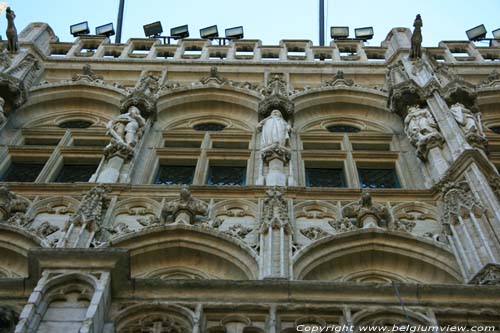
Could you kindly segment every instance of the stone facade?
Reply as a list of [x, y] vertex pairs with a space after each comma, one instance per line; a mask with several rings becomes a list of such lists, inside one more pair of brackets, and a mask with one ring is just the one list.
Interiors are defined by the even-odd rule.
[[469, 329], [476, 325], [500, 325], [500, 121], [500, 46], [480, 47], [465, 41], [441, 42], [438, 47], [421, 48], [420, 21], [416, 35], [406, 28], [393, 28], [380, 47], [367, 47], [360, 41], [344, 40], [320, 48], [305, 40], [282, 40], [278, 46], [263, 45], [259, 40], [237, 40], [221, 46], [202, 39], [187, 39], [170, 46], [153, 39], [131, 39], [125, 44], [112, 44], [107, 37], [81, 36], [72, 43], [60, 42], [46, 23], [32, 23], [19, 33], [16, 51], [0, 54], [1, 129], [0, 140], [0, 309], [0, 332], [94, 333], [169, 332], [291, 333], [306, 327], [353, 325], [347, 332], [357, 331], [360, 325], [464, 325]]

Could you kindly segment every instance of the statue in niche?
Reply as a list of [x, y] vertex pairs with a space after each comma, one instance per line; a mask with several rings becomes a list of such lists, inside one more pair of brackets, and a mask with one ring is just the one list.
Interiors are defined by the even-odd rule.
[[137, 107], [131, 106], [126, 114], [122, 114], [116, 119], [111, 121], [107, 124], [107, 128], [109, 133], [118, 144], [125, 145], [131, 148], [135, 147], [142, 134], [142, 131], [146, 123], [145, 119], [141, 116], [140, 111]]
[[471, 110], [470, 110], [460, 103], [456, 103], [450, 107], [450, 111], [456, 121], [466, 136], [473, 135], [477, 136], [484, 137], [483, 129], [481, 124], [480, 113], [474, 115]]
[[420, 14], [417, 14], [413, 25], [415, 28], [412, 35], [411, 40], [411, 44], [410, 59], [414, 60], [419, 59], [421, 58], [422, 54], [421, 50], [422, 38], [421, 28], [423, 24]]
[[262, 131], [261, 142], [261, 150], [273, 146], [277, 145], [283, 147], [288, 147], [291, 129], [291, 126], [284, 120], [282, 115], [279, 110], [273, 110], [269, 116], [261, 121], [257, 126], [257, 131]]
[[424, 143], [429, 137], [434, 135], [439, 134], [438, 127], [431, 114], [427, 108], [422, 109], [417, 106], [412, 106], [408, 108], [408, 113], [405, 119], [404, 124], [404, 129], [410, 140], [413, 144], [418, 146]]
[[10, 7], [7, 7], [6, 12], [6, 16], [8, 24], [7, 28], [6, 33], [8, 40], [7, 48], [10, 53], [17, 53], [19, 48], [18, 43], [18, 37], [17, 30], [14, 23], [14, 20], [16, 16], [13, 10], [12, 11]]

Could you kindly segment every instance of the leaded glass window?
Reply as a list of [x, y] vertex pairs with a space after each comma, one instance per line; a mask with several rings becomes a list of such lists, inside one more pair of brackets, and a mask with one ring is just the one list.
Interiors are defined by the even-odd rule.
[[209, 169], [209, 173], [207, 181], [207, 185], [245, 185], [246, 179], [246, 167], [224, 166], [211, 166]]
[[336, 133], [355, 133], [360, 132], [360, 128], [354, 126], [348, 125], [338, 124], [340, 125], [331, 125], [327, 127], [326, 127], [328, 131]]
[[2, 177], [2, 181], [9, 182], [34, 182], [42, 170], [45, 164], [34, 164], [16, 163], [12, 163], [8, 169]]
[[221, 131], [226, 127], [224, 124], [216, 123], [202, 123], [194, 126], [192, 127], [197, 131]]
[[90, 127], [93, 123], [89, 121], [83, 120], [71, 120], [60, 123], [58, 126], [61, 128], [86, 128]]
[[176, 185], [192, 184], [194, 176], [195, 170], [195, 166], [170, 166], [164, 165], [160, 167], [154, 184]]
[[488, 128], [490, 129], [490, 130], [497, 134], [500, 134], [500, 126], [493, 126]]
[[90, 178], [97, 169], [97, 165], [64, 165], [56, 178], [55, 182], [65, 183], [82, 182], [88, 182]]
[[311, 187], [345, 187], [345, 179], [344, 174], [342, 168], [306, 168], [306, 186]]
[[396, 171], [394, 168], [359, 168], [358, 172], [361, 185], [362, 188], [400, 188], [400, 186]]

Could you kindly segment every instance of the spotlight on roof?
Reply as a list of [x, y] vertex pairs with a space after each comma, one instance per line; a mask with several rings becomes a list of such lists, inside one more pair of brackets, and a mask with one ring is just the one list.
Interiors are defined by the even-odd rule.
[[243, 26], [240, 26], [236, 27], [225, 29], [225, 37], [228, 39], [242, 39], [244, 36]]
[[160, 21], [157, 21], [152, 23], [144, 25], [143, 27], [145, 36], [148, 37], [160, 36], [163, 31], [162, 26]]
[[95, 28], [96, 34], [97, 35], [103, 35], [109, 37], [115, 35], [115, 31], [113, 25], [113, 23], [107, 23], [109, 24], [102, 25]]
[[80, 35], [86, 35], [90, 33], [87, 20], [84, 22], [83, 22], [76, 24], [70, 26], [70, 33], [75, 37], [79, 36]]
[[172, 28], [171, 28], [170, 32], [170, 36], [174, 38], [175, 39], [181, 39], [189, 37], [189, 32], [188, 25], [184, 25]]
[[476, 41], [485, 38], [487, 32], [485, 27], [484, 24], [480, 24], [482, 25], [479, 25], [466, 31], [467, 36], [470, 41]]
[[360, 39], [364, 41], [365, 41], [369, 40], [373, 38], [374, 32], [373, 27], [365, 27], [361, 28], [356, 28], [355, 31], [355, 35], [356, 39]]
[[493, 37], [494, 39], [499, 40], [500, 40], [500, 28], [492, 31]]
[[343, 26], [339, 26], [335, 27], [332, 27], [330, 28], [331, 38], [335, 40], [340, 39], [347, 39], [349, 35], [349, 27]]
[[200, 37], [204, 39], [218, 38], [219, 37], [218, 32], [217, 25], [213, 25], [202, 29], [200, 29]]

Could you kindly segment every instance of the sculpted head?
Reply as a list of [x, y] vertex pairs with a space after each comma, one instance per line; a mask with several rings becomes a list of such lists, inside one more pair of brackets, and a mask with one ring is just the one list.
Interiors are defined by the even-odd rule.
[[280, 111], [276, 109], [272, 111], [271, 114], [272, 117], [278, 117], [282, 118], [282, 115]]
[[188, 187], [187, 186], [183, 186], [180, 191], [180, 197], [182, 201], [188, 201], [191, 196], [191, 193]]
[[135, 106], [130, 106], [128, 110], [129, 114], [134, 116], [139, 115], [140, 115], [140, 110]]

